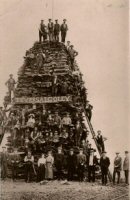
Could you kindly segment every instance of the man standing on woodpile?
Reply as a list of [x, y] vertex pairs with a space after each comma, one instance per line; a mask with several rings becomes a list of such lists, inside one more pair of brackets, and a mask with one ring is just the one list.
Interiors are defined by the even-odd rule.
[[102, 152], [102, 155], [100, 159], [100, 163], [102, 176], [102, 185], [106, 185], [107, 183], [108, 170], [110, 163], [110, 159], [106, 156], [106, 152], [104, 152], [106, 151]]
[[77, 164], [78, 170], [77, 168], [78, 172], [78, 177], [79, 181], [83, 181], [84, 177], [84, 173], [86, 161], [86, 156], [87, 155], [83, 154], [83, 150], [84, 149], [80, 148], [79, 153], [77, 156]]
[[69, 52], [70, 57], [71, 61], [71, 66], [73, 71], [74, 69], [74, 62], [75, 58], [78, 54], [78, 52], [74, 50], [73, 46], [74, 47], [73, 45], [70, 45]]
[[55, 20], [56, 23], [54, 25], [54, 37], [55, 41], [59, 42], [59, 37], [60, 29], [60, 25], [58, 24], [58, 20]]
[[66, 23], [66, 19], [64, 19], [62, 24], [61, 27], [61, 42], [65, 43], [65, 41], [68, 29], [68, 25]]
[[125, 182], [128, 186], [129, 184], [129, 152], [127, 151], [125, 151], [125, 156], [123, 164], [123, 168], [125, 176]]
[[54, 27], [53, 23], [51, 19], [49, 19], [48, 28], [49, 41], [53, 41], [53, 32], [54, 34], [53, 30], [54, 32]]
[[116, 173], [118, 177], [117, 181], [117, 184], [121, 183], [120, 182], [120, 174], [122, 166], [122, 159], [119, 155], [119, 152], [116, 152], [116, 156], [114, 160], [114, 166], [113, 179], [113, 184], [115, 184]]
[[[7, 85], [9, 93], [10, 99], [11, 101], [12, 97], [15, 97], [14, 96], [15, 85], [16, 83], [13, 77], [13, 74], [10, 74], [9, 77], [10, 77], [6, 83], [5, 84]], [[12, 95], [13, 92], [13, 96]]]
[[40, 48], [38, 55], [37, 53], [36, 60], [38, 69], [38, 73], [40, 73], [41, 68], [45, 65], [44, 64], [46, 56], [42, 51]]
[[39, 31], [39, 42], [42, 42], [42, 36], [43, 38], [43, 42], [44, 40], [44, 35], [45, 27], [44, 20], [41, 20]]

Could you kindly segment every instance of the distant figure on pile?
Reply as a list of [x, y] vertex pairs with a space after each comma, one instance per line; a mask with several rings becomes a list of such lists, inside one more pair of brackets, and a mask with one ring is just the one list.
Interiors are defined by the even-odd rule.
[[129, 184], [129, 152], [127, 151], [125, 151], [125, 157], [123, 163], [123, 168], [125, 176], [125, 182], [128, 186]]
[[74, 65], [73, 67], [75, 58], [78, 54], [78, 52], [74, 50], [73, 46], [74, 47], [73, 45], [70, 45], [69, 52], [70, 57], [71, 61], [71, 66], [73, 71], [74, 69]]
[[120, 174], [122, 167], [122, 159], [119, 154], [119, 152], [116, 152], [116, 156], [114, 160], [114, 166], [113, 179], [113, 184], [115, 184], [116, 173], [118, 178], [117, 180], [117, 184], [121, 183], [120, 182]]
[[56, 23], [54, 25], [54, 37], [55, 41], [59, 42], [59, 37], [60, 29], [60, 25], [58, 24], [58, 20], [55, 20]]
[[64, 19], [62, 24], [61, 27], [61, 42], [65, 43], [65, 41], [68, 29], [68, 25], [66, 23], [66, 19]]
[[15, 80], [13, 77], [13, 74], [10, 74], [9, 77], [10, 77], [6, 83], [5, 83], [8, 88], [9, 96], [10, 96], [10, 100], [14, 97], [14, 93], [16, 81]]
[[51, 19], [49, 19], [48, 28], [49, 41], [53, 41], [53, 36], [54, 32], [52, 31], [54, 31], [54, 27], [53, 23]]
[[41, 21], [39, 29], [39, 42], [42, 42], [42, 38], [43, 36], [43, 41], [47, 39], [47, 34], [45, 30], [45, 27], [44, 20], [41, 20]]
[[92, 116], [92, 112], [93, 106], [89, 104], [87, 104], [86, 107], [86, 109], [85, 109], [87, 117], [88, 117], [89, 121], [91, 121]]
[[36, 61], [38, 69], [38, 73], [40, 73], [41, 68], [43, 67], [45, 62], [46, 56], [42, 51], [40, 48], [39, 52], [36, 57]]

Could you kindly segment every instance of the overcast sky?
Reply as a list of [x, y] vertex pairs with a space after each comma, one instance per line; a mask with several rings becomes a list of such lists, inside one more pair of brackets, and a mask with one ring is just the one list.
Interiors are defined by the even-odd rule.
[[0, 98], [0, 105], [7, 90], [5, 83], [10, 73], [13, 73], [15, 78], [17, 78], [17, 71], [22, 64], [25, 51], [31, 47], [34, 42], [38, 40], [38, 29], [41, 18], [47, 23], [48, 18], [53, 17], [53, 19], [59, 19], [60, 24], [65, 17], [66, 17], [69, 28], [67, 39], [71, 41], [74, 45], [74, 47], [79, 53], [77, 60], [80, 68], [84, 76], [85, 83], [88, 90], [88, 98], [94, 107], [93, 112], [93, 117], [92, 122], [95, 130], [102, 130], [103, 135], [109, 139], [106, 143], [108, 154], [109, 155], [113, 156], [115, 151], [119, 151], [123, 154], [124, 150], [128, 149], [128, 67], [127, 63], [128, 53], [128, 0], [54, 0], [53, 13], [52, 12], [52, 0], [0, 0], [0, 13], [1, 21], [0, 31], [1, 35], [0, 40], [1, 47], [0, 58], [0, 89], [1, 93]]

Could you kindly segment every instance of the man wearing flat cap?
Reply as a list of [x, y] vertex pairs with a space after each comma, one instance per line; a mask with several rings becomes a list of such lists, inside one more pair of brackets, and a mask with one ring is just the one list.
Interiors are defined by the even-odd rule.
[[108, 170], [110, 163], [110, 159], [106, 156], [106, 152], [104, 152], [106, 151], [102, 152], [102, 155], [100, 159], [100, 164], [102, 176], [102, 185], [106, 185], [107, 183]]
[[114, 166], [113, 179], [113, 184], [115, 184], [115, 183], [116, 173], [117, 175], [117, 184], [121, 183], [120, 182], [120, 174], [122, 167], [122, 159], [119, 154], [119, 152], [116, 152], [116, 156], [114, 160]]
[[39, 42], [42, 42], [42, 38], [43, 36], [43, 40], [44, 42], [44, 37], [45, 27], [44, 20], [41, 20], [41, 21], [39, 29]]
[[55, 19], [54, 30], [54, 37], [55, 41], [59, 42], [59, 36], [60, 30], [60, 26], [57, 19], [56, 21]]
[[77, 156], [77, 161], [78, 173], [78, 177], [79, 181], [83, 181], [84, 177], [84, 172], [86, 161], [86, 156], [87, 155], [83, 154], [83, 148], [80, 148], [79, 150], [79, 154]]
[[48, 29], [49, 41], [53, 41], [53, 32], [54, 34], [53, 30], [54, 32], [54, 27], [53, 23], [51, 19], [49, 19], [48, 25]]
[[[6, 83], [5, 84], [8, 88], [8, 90], [9, 94], [11, 100], [12, 98], [13, 97], [14, 97], [15, 84], [16, 84], [14, 77], [13, 79], [13, 74], [10, 74], [9, 77], [10, 77]], [[12, 95], [13, 93], [13, 96]]]
[[125, 178], [125, 182], [128, 186], [129, 184], [129, 152], [127, 151], [125, 151], [125, 157], [123, 163], [123, 167]]
[[68, 29], [68, 25], [66, 23], [66, 19], [64, 19], [62, 24], [61, 27], [61, 42], [65, 43], [65, 41]]

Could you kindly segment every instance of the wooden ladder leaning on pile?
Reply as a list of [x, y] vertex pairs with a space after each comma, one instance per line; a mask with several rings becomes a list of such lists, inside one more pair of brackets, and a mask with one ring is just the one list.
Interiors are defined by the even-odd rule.
[[[101, 154], [102, 154], [99, 150], [96, 138], [95, 137], [95, 133], [92, 125], [88, 118], [87, 114], [83, 105], [83, 109], [86, 119], [88, 125], [91, 133], [96, 146], [99, 154], [101, 158]], [[112, 182], [112, 176], [110, 172], [110, 169], [108, 172], [108, 177], [110, 182]]]

